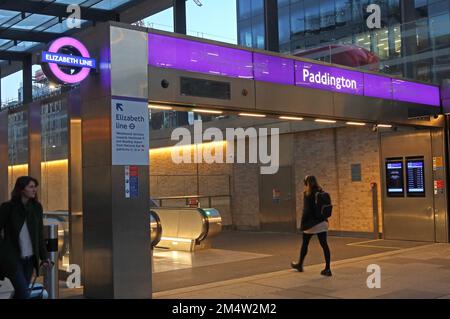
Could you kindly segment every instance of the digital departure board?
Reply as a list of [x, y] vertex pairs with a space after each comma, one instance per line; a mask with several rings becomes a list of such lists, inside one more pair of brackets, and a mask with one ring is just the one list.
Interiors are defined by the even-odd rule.
[[404, 197], [404, 190], [403, 167], [403, 160], [386, 160], [386, 179], [387, 197]]
[[407, 174], [407, 195], [411, 197], [425, 197], [425, 181], [424, 162], [423, 158], [415, 158], [406, 160]]

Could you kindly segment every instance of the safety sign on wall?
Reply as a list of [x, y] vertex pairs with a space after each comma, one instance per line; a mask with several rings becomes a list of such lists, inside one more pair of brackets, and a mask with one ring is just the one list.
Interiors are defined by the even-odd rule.
[[125, 198], [138, 198], [138, 166], [125, 166]]
[[112, 99], [111, 121], [112, 143], [112, 165], [149, 165], [149, 128], [148, 105], [146, 101], [133, 101], [118, 99]]

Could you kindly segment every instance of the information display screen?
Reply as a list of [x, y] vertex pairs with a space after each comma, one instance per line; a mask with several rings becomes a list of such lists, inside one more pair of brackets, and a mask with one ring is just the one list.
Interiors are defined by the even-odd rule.
[[387, 160], [386, 163], [386, 177], [387, 197], [404, 197], [404, 189], [403, 166], [403, 161], [399, 160]]
[[407, 173], [407, 195], [411, 197], [424, 197], [425, 195], [424, 161], [422, 158], [416, 158], [412, 159], [406, 159]]

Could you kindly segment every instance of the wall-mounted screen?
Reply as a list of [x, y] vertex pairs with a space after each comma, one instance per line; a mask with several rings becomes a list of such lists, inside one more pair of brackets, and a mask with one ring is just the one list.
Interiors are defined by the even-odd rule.
[[425, 179], [424, 162], [423, 158], [410, 158], [406, 160], [407, 176], [407, 196], [412, 197], [425, 197]]
[[403, 160], [386, 160], [386, 179], [387, 197], [404, 197], [404, 189], [403, 166]]

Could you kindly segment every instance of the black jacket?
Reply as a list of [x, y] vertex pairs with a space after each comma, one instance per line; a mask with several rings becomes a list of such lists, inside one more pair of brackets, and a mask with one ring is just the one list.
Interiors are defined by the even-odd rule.
[[9, 277], [13, 275], [21, 256], [19, 241], [20, 232], [23, 225], [26, 220], [30, 236], [34, 257], [33, 264], [38, 276], [39, 265], [40, 261], [48, 259], [48, 254], [45, 245], [43, 234], [43, 209], [40, 203], [31, 201], [24, 206], [22, 202], [8, 201], [0, 205], [0, 236], [0, 264], [0, 279], [4, 276]]
[[315, 190], [309, 195], [304, 194], [303, 207], [303, 213], [301, 221], [301, 226], [300, 230], [303, 231], [309, 229], [322, 222], [327, 220], [319, 216], [315, 202], [315, 195], [318, 191], [319, 190]]

